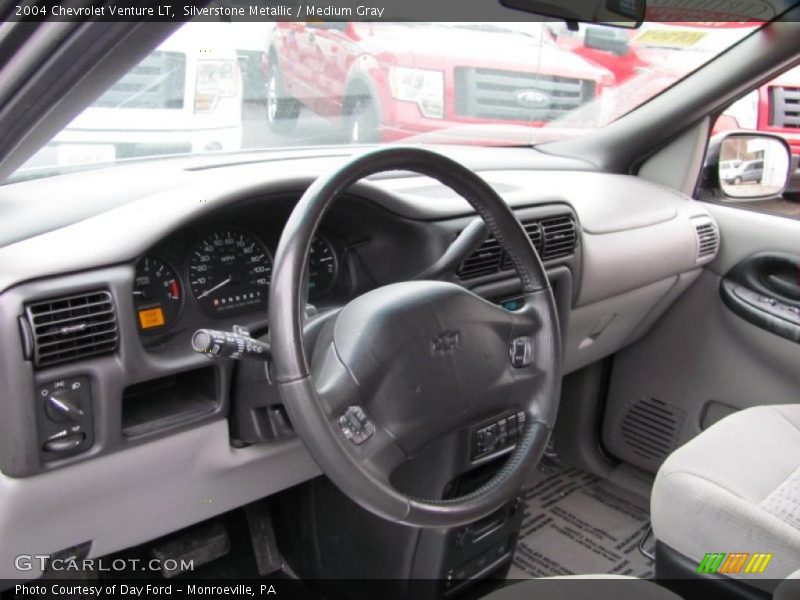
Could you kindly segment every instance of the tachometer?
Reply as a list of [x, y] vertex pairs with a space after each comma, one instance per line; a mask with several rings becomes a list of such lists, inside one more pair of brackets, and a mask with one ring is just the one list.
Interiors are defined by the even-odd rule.
[[144, 256], [136, 265], [133, 295], [139, 329], [143, 332], [154, 332], [162, 330], [170, 326], [178, 316], [181, 308], [183, 296], [179, 279], [174, 270], [165, 261], [153, 256]]
[[201, 309], [210, 314], [234, 313], [266, 306], [272, 269], [272, 259], [266, 248], [258, 241], [246, 233], [232, 229], [227, 229], [213, 232], [200, 241], [192, 251], [189, 259], [188, 276], [191, 292]]
[[321, 236], [316, 236], [312, 242], [309, 255], [309, 299], [317, 299], [325, 295], [333, 285], [336, 278], [338, 266], [335, 252], [330, 242], [325, 238]]

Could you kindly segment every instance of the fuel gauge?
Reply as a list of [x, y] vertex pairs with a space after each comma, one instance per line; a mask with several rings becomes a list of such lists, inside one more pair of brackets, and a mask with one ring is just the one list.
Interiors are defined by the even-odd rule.
[[144, 256], [136, 265], [133, 297], [137, 320], [140, 331], [148, 333], [161, 331], [171, 326], [178, 317], [182, 305], [183, 295], [179, 279], [176, 273], [165, 261], [153, 256]]

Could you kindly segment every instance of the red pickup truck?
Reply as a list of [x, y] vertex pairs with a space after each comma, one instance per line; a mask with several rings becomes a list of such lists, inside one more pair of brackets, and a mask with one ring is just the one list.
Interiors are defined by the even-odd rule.
[[[614, 76], [615, 85], [620, 86], [630, 82], [640, 85], [637, 78], [655, 69], [669, 74], [662, 80], [664, 84], [678, 79], [688, 72], [687, 65], [678, 60], [682, 54], [700, 53], [702, 46], [720, 38], [728, 44], [733, 37], [748, 33], [753, 27], [752, 23], [721, 22], [717, 23], [685, 23], [657, 24], [635, 31], [582, 24], [578, 31], [571, 31], [561, 22], [546, 25], [561, 48], [609, 70]], [[789, 143], [796, 166], [800, 161], [800, 67], [796, 67], [767, 83], [735, 103], [718, 118], [714, 127], [714, 133], [735, 129], [745, 129], [763, 131], [779, 134]], [[792, 177], [784, 196], [800, 200], [800, 168]]]
[[554, 121], [598, 97], [603, 86], [614, 82], [609, 71], [557, 46], [551, 34], [539, 23], [516, 25], [497, 23], [439, 24], [435, 23], [283, 22], [276, 25], [264, 57], [263, 67], [267, 89], [267, 121], [274, 132], [288, 133], [294, 126], [302, 106], [342, 125], [344, 135], [350, 143], [389, 142], [420, 134], [441, 133], [436, 141], [447, 142], [448, 132], [468, 125], [498, 123], [540, 127]]

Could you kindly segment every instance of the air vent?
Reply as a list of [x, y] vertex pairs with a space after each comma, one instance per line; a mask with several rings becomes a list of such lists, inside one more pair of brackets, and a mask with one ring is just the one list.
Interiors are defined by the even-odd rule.
[[650, 463], [660, 464], [677, 446], [679, 434], [682, 428], [684, 417], [683, 412], [678, 408], [657, 399], [645, 398], [633, 402], [625, 413], [619, 425], [619, 433], [624, 444], [632, 453]]
[[[522, 223], [525, 230], [535, 249], [541, 254], [542, 250], [542, 233], [540, 224], [536, 221]], [[510, 256], [504, 253], [504, 256], [502, 264], [502, 269], [505, 270], [513, 268], [513, 265]]]
[[541, 221], [543, 244], [541, 252], [542, 260], [548, 260], [568, 255], [574, 252], [577, 242], [577, 234], [575, 224], [572, 217], [566, 215], [547, 219]]
[[503, 259], [504, 252], [498, 241], [493, 237], [489, 237], [478, 249], [463, 262], [458, 272], [458, 276], [462, 279], [470, 279], [495, 273], [500, 270]]
[[111, 351], [117, 348], [118, 334], [115, 310], [111, 294], [105, 291], [97, 291], [84, 294], [58, 298], [32, 304], [26, 307], [26, 318], [32, 334], [34, 364], [39, 367], [51, 365]]
[[714, 223], [708, 220], [704, 220], [695, 222], [695, 228], [697, 240], [697, 262], [706, 258], [714, 256], [717, 252], [719, 244], [719, 235], [716, 227]]
[[[536, 250], [540, 253], [543, 260], [547, 260], [571, 254], [574, 250], [577, 238], [574, 222], [571, 216], [564, 215], [540, 221], [529, 221], [523, 222], [523, 226]], [[494, 237], [490, 237], [468, 258], [464, 261], [457, 275], [463, 280], [484, 276], [512, 269], [513, 265], [509, 256], [501, 247]], [[543, 241], [547, 234], [544, 227], [548, 227], [551, 238], [550, 242], [551, 254], [546, 254], [548, 248], [543, 246]]]

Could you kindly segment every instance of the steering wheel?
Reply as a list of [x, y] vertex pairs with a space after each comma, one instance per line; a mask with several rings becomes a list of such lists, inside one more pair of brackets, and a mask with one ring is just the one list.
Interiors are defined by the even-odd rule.
[[[277, 388], [294, 427], [320, 468], [346, 495], [366, 509], [393, 522], [422, 527], [445, 527], [462, 525], [488, 515], [516, 496], [530, 471], [542, 457], [557, 411], [560, 377], [560, 335], [553, 296], [541, 262], [526, 233], [507, 205], [483, 179], [446, 156], [419, 148], [389, 147], [362, 154], [317, 179], [305, 192], [288, 219], [277, 249], [269, 300], [270, 336]], [[453, 283], [441, 281], [407, 281], [379, 287], [352, 300], [319, 333], [309, 362], [304, 345], [305, 293], [304, 278], [311, 242], [326, 211], [343, 191], [363, 177], [394, 170], [410, 171], [436, 179], [467, 199], [508, 254], [521, 281], [524, 303], [520, 310], [510, 312]], [[478, 489], [456, 498], [417, 498], [400, 492], [391, 484], [390, 474], [432, 442], [449, 433], [470, 428], [486, 418], [525, 411], [525, 425], [510, 456], [496, 474]]]

